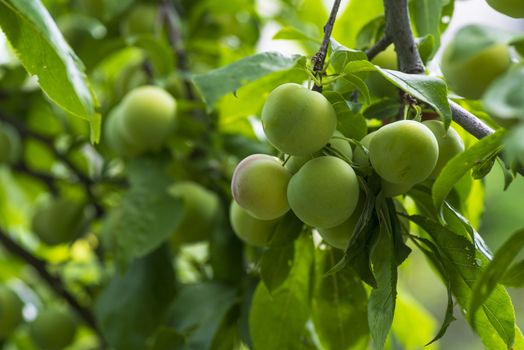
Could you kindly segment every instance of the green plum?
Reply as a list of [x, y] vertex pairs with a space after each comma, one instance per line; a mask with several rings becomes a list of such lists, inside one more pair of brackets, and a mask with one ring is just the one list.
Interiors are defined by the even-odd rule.
[[128, 141], [124, 136], [122, 132], [122, 128], [120, 126], [122, 122], [122, 109], [120, 106], [116, 106], [108, 115], [103, 129], [104, 135], [104, 140], [112, 151], [121, 156], [131, 156], [140, 154], [143, 151], [142, 146]]
[[[371, 164], [369, 160], [369, 154], [368, 154], [359, 146], [357, 146], [354, 152], [353, 161], [360, 166], [364, 167], [368, 167], [372, 165]], [[369, 144], [374, 135], [375, 135], [376, 131], [375, 131], [368, 134], [360, 140], [360, 142], [365, 148], [369, 150]]]
[[381, 187], [383, 195], [387, 198], [394, 197], [403, 194], [407, 193], [413, 186], [412, 184], [398, 184], [389, 182], [383, 179], [381, 179]]
[[267, 98], [262, 111], [262, 121], [265, 133], [270, 143], [283, 153], [298, 156], [306, 156], [314, 153], [324, 147], [334, 132], [337, 124], [337, 117], [335, 111], [329, 101], [321, 94], [294, 83], [286, 83], [273, 90]]
[[287, 188], [291, 175], [278, 158], [263, 154], [255, 154], [247, 157], [240, 162], [235, 169], [232, 179], [231, 186], [233, 197], [238, 204], [256, 218], [263, 220], [270, 220], [278, 218], [284, 214], [289, 210], [289, 206], [286, 195]]
[[330, 228], [341, 224], [350, 217], [356, 207], [359, 196], [359, 185], [357, 177], [354, 171], [348, 163], [337, 157], [329, 156], [322, 156], [309, 161], [290, 179], [287, 194], [289, 204], [294, 213], [305, 223], [311, 226], [319, 228]]
[[289, 159], [286, 161], [285, 166], [291, 174], [294, 174], [299, 171], [302, 166], [308, 161], [314, 158], [316, 156], [314, 155], [310, 155], [308, 156], [289, 156]]
[[0, 291], [0, 341], [4, 339], [10, 335], [18, 326], [23, 320], [22, 311], [23, 307], [23, 303], [17, 295], [11, 290], [1, 286]]
[[524, 1], [520, 0], [486, 0], [489, 5], [494, 9], [499, 12], [511, 17], [518, 18], [524, 18]]
[[341, 224], [331, 228], [327, 228], [323, 229], [319, 228], [318, 231], [322, 237], [325, 242], [335, 248], [345, 250], [348, 246], [350, 240], [354, 232], [355, 227], [362, 213], [364, 202], [365, 197], [360, 193], [359, 200], [357, 206], [351, 216], [345, 221]]
[[261, 247], [267, 246], [272, 235], [281, 219], [265, 220], [260, 220], [250, 215], [249, 212], [243, 209], [233, 200], [230, 207], [230, 220], [233, 231], [240, 239], [250, 245]]
[[483, 27], [470, 25], [461, 29], [445, 50], [442, 57], [441, 68], [447, 83], [454, 92], [469, 99], [479, 99], [493, 81], [510, 67], [511, 63], [511, 58], [508, 46], [503, 43], [499, 43], [492, 38], [491, 30]]
[[443, 122], [436, 120], [429, 120], [422, 123], [431, 130], [435, 137], [438, 143], [439, 153], [437, 163], [433, 171], [429, 177], [433, 179], [438, 176], [443, 168], [451, 158], [464, 151], [465, 147], [463, 142], [459, 135], [451, 126], [446, 130]]
[[44, 201], [36, 208], [32, 221], [32, 231], [42, 242], [48, 245], [55, 245], [69, 242], [75, 238], [80, 232], [84, 211], [84, 206], [80, 203], [69, 198], [59, 197], [61, 198], [51, 198]]
[[180, 221], [172, 237], [171, 241], [174, 246], [184, 243], [195, 242], [207, 239], [215, 226], [219, 215], [220, 205], [219, 199], [215, 193], [194, 182], [188, 181], [183, 181], [175, 184], [169, 188], [169, 193], [175, 197], [181, 199], [184, 203], [184, 207]]
[[[375, 96], [382, 98], [383, 97], [389, 97], [398, 98], [398, 89], [393, 84], [388, 81], [378, 72], [370, 72], [365, 81], [368, 86], [370, 93]], [[389, 45], [387, 49], [378, 54], [371, 62], [376, 65], [382, 68], [392, 70], [398, 70], [397, 55], [393, 45]]]
[[176, 122], [176, 101], [171, 95], [161, 88], [154, 86], [143, 86], [135, 89], [128, 93], [123, 99], [120, 106], [122, 114], [117, 126], [121, 128], [122, 136], [128, 143], [140, 146], [144, 150], [158, 150], [164, 143], [174, 129]]
[[60, 350], [70, 345], [75, 338], [77, 327], [76, 319], [67, 311], [60, 309], [49, 309], [40, 312], [35, 320], [30, 324], [30, 335], [34, 343], [42, 350]]
[[413, 185], [426, 179], [431, 174], [437, 163], [438, 157], [438, 142], [430, 129], [420, 122], [409, 120], [403, 120], [386, 125], [380, 128], [374, 135], [369, 144], [369, 156], [371, 164], [379, 176], [383, 179], [394, 184]]

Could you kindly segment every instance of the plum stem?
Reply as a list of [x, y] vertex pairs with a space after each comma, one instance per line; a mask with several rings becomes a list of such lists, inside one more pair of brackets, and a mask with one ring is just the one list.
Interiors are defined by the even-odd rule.
[[[323, 71], [328, 49], [331, 36], [335, 22], [336, 17], [340, 6], [341, 0], [335, 0], [332, 7], [328, 20], [324, 28], [324, 34], [322, 42], [318, 52], [314, 55], [312, 59], [313, 65], [313, 70], [319, 81], [321, 82]], [[322, 84], [315, 84], [312, 89], [313, 91], [322, 92]]]

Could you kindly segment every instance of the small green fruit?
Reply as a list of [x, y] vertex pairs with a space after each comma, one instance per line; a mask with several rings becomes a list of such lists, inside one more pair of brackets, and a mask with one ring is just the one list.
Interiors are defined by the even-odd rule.
[[335, 130], [337, 123], [336, 113], [328, 100], [321, 94], [294, 83], [286, 83], [276, 88], [269, 94], [262, 111], [262, 121], [265, 133], [270, 143], [282, 152], [290, 155], [301, 156], [311, 155], [325, 146]]
[[490, 28], [470, 25], [463, 28], [458, 32], [452, 42], [448, 45], [443, 54], [441, 64], [442, 71], [447, 82], [453, 91], [469, 99], [479, 99], [493, 81], [510, 67], [511, 63], [511, 59], [509, 49], [505, 44], [499, 43], [494, 39]]
[[322, 229], [318, 229], [319, 234], [320, 234], [325, 242], [333, 247], [338, 249], [345, 250], [348, 246], [350, 240], [354, 232], [355, 227], [362, 213], [364, 202], [364, 197], [360, 194], [360, 198], [354, 211], [352, 215], [345, 221], [341, 224], [331, 228]]
[[77, 236], [81, 227], [84, 209], [83, 205], [69, 198], [53, 198], [45, 201], [38, 206], [34, 214], [32, 221], [32, 230], [39, 238], [43, 242], [48, 245], [55, 245], [69, 242]]
[[143, 150], [141, 146], [127, 140], [123, 134], [121, 125], [123, 116], [122, 113], [122, 109], [120, 106], [116, 106], [109, 114], [106, 120], [104, 130], [104, 140], [112, 151], [121, 156], [132, 156], [140, 154]]
[[207, 239], [217, 222], [220, 206], [218, 197], [215, 193], [194, 182], [186, 181], [179, 182], [169, 188], [169, 193], [175, 197], [182, 199], [184, 203], [184, 207], [181, 219], [172, 237], [171, 243], [176, 246], [182, 243], [196, 242]]
[[291, 175], [278, 158], [263, 154], [255, 154], [247, 157], [238, 164], [234, 172], [231, 184], [231, 191], [236, 202], [253, 216], [261, 220], [271, 220], [279, 217], [286, 213], [289, 209], [289, 205], [286, 196], [287, 187]]
[[524, 18], [524, 2], [521, 0], [486, 0], [489, 5], [494, 9], [499, 12], [511, 17], [516, 18]]
[[287, 192], [289, 204], [294, 213], [305, 223], [311, 226], [319, 228], [329, 228], [339, 225], [349, 218], [355, 209], [359, 196], [359, 186], [357, 176], [349, 164], [339, 158], [330, 156], [322, 156], [308, 161], [290, 180]]
[[450, 126], [447, 130], [445, 130], [444, 123], [437, 120], [429, 120], [422, 123], [431, 130], [438, 142], [439, 154], [437, 163], [433, 171], [428, 178], [434, 179], [439, 175], [442, 169], [450, 159], [464, 151], [464, 144], [458, 133]]
[[[366, 79], [366, 83], [371, 94], [380, 98], [387, 97], [391, 97], [398, 98], [398, 89], [378, 72], [370, 72]], [[394, 45], [389, 45], [387, 49], [377, 55], [371, 62], [376, 65], [380, 66], [382, 68], [392, 70], [398, 70], [397, 57], [394, 47]]]
[[14, 292], [9, 289], [2, 287], [0, 290], [0, 340], [4, 339], [10, 335], [18, 326], [23, 320], [22, 311], [23, 307], [23, 303], [20, 299]]
[[[367, 167], [371, 166], [371, 164], [369, 160], [369, 154], [364, 151], [359, 145], [355, 149], [354, 154], [353, 161], [357, 164], [363, 167]], [[363, 138], [359, 141], [365, 148], [369, 150], [369, 144], [374, 135], [375, 135], [376, 131], [375, 131], [368, 134]]]
[[240, 207], [237, 203], [233, 201], [230, 207], [230, 220], [233, 231], [241, 240], [251, 245], [261, 247], [267, 246], [271, 237], [275, 230], [280, 220], [279, 219], [269, 220], [261, 220], [252, 216], [245, 210]]
[[131, 91], [124, 97], [121, 103], [121, 117], [119, 126], [122, 130], [121, 134], [127, 142], [141, 147], [144, 151], [157, 150], [162, 146], [174, 129], [176, 121], [176, 102], [174, 98], [164, 90], [155, 86], [142, 86]]
[[49, 309], [39, 313], [36, 319], [30, 324], [30, 334], [32, 339], [39, 349], [44, 350], [60, 350], [66, 347], [72, 343], [75, 337], [77, 327], [76, 320], [71, 315], [71, 314], [63, 310], [53, 309]]
[[413, 185], [424, 180], [431, 174], [437, 163], [438, 157], [438, 144], [436, 139], [431, 130], [421, 123], [410, 120], [402, 120], [384, 126], [377, 131], [372, 138], [369, 145], [369, 155], [371, 163], [373, 167], [380, 177], [389, 182], [396, 184]]
[[383, 179], [381, 179], [381, 187], [384, 197], [388, 198], [397, 196], [403, 194], [407, 193], [413, 186], [412, 184], [397, 184], [389, 182]]

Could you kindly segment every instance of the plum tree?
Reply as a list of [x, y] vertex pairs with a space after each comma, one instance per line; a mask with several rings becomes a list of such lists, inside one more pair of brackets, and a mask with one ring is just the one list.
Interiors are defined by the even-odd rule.
[[267, 246], [268, 243], [280, 220], [281, 219], [265, 220], [261, 220], [254, 217], [245, 210], [240, 207], [235, 201], [232, 201], [230, 208], [230, 220], [233, 231], [241, 240], [251, 245], [260, 247]]
[[263, 154], [255, 154], [247, 157], [238, 164], [234, 172], [231, 183], [231, 191], [236, 202], [253, 216], [262, 220], [270, 220], [278, 218], [287, 212], [289, 208], [286, 192], [291, 175], [278, 158]]
[[282, 152], [290, 155], [301, 156], [311, 155], [325, 146], [335, 130], [337, 123], [336, 113], [328, 100], [321, 94], [294, 83], [286, 83], [273, 90], [267, 98], [262, 111], [262, 121], [265, 133], [270, 143]]
[[30, 325], [30, 334], [33, 341], [38, 348], [44, 350], [59, 350], [64, 348], [71, 344], [75, 337], [77, 328], [76, 319], [67, 311], [60, 309], [46, 309], [48, 310], [41, 311], [36, 318]]
[[386, 125], [380, 128], [371, 139], [369, 146], [369, 155], [371, 164], [380, 177], [389, 182], [396, 184], [413, 185], [426, 179], [432, 172], [438, 160], [438, 144], [436, 139], [431, 130], [422, 123], [410, 120], [403, 120]]
[[287, 194], [289, 204], [294, 213], [306, 224], [319, 228], [329, 228], [339, 225], [349, 218], [355, 209], [359, 198], [359, 187], [358, 180], [354, 171], [349, 164], [339, 158], [331, 156], [322, 156], [309, 161], [290, 179]]
[[43, 242], [48, 245], [55, 245], [69, 242], [78, 235], [81, 227], [84, 210], [84, 206], [80, 203], [69, 198], [61, 197], [56, 198], [49, 198], [42, 202], [36, 209], [32, 221], [32, 231]]
[[495, 10], [511, 17], [518, 18], [524, 18], [524, 2], [520, 0], [485, 0]]
[[22, 311], [23, 303], [20, 299], [12, 290], [2, 287], [0, 290], [0, 341], [4, 339], [10, 335], [18, 326], [23, 320]]
[[436, 120], [429, 120], [422, 123], [431, 130], [437, 140], [439, 152], [438, 153], [438, 159], [435, 167], [429, 178], [436, 178], [448, 161], [456, 155], [464, 151], [464, 144], [458, 133], [451, 127], [446, 130], [443, 122]]
[[318, 231], [322, 237], [325, 242], [335, 248], [345, 250], [348, 246], [350, 240], [354, 232], [355, 227], [362, 213], [364, 202], [365, 197], [361, 193], [359, 196], [359, 200], [355, 209], [351, 216], [341, 224], [331, 228], [319, 228]]
[[505, 44], [495, 41], [487, 28], [472, 25], [463, 28], [459, 31], [451, 42], [446, 48], [442, 56], [441, 67], [443, 73], [449, 86], [458, 94], [470, 99], [480, 99], [488, 87], [495, 79], [506, 71], [510, 67], [511, 59], [509, 48]]
[[161, 88], [154, 86], [142, 86], [131, 91], [123, 98], [120, 108], [121, 117], [116, 119], [116, 127], [121, 129], [121, 134], [127, 142], [141, 147], [142, 151], [157, 150], [162, 145], [173, 130], [176, 122], [176, 101], [171, 95]]
[[217, 221], [220, 209], [219, 199], [215, 193], [192, 181], [183, 181], [175, 184], [169, 188], [169, 193], [175, 197], [181, 199], [184, 203], [184, 207], [181, 219], [171, 239], [171, 243], [176, 246], [182, 243], [196, 242], [207, 239], [212, 231]]

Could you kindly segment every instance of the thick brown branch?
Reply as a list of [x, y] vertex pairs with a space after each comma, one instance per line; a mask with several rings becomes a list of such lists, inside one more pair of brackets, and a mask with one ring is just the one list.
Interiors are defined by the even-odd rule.
[[[341, 0], [335, 0], [333, 5], [327, 22], [324, 28], [324, 36], [319, 50], [313, 58], [313, 69], [316, 75], [321, 81], [323, 73], [324, 64], [326, 58], [332, 31], [334, 26], [337, 14], [340, 6]], [[315, 83], [312, 90], [320, 92], [322, 91], [322, 85], [316, 85]]]
[[0, 242], [8, 251], [17, 256], [33, 267], [39, 275], [57, 295], [63, 298], [71, 307], [85, 322], [92, 329], [100, 336], [100, 334], [94, 318], [90, 310], [81, 305], [73, 295], [66, 290], [61, 279], [49, 273], [46, 262], [36, 257], [24, 248], [18, 244], [0, 227]]

